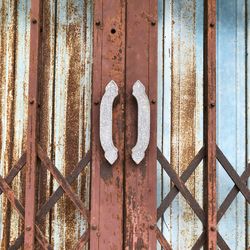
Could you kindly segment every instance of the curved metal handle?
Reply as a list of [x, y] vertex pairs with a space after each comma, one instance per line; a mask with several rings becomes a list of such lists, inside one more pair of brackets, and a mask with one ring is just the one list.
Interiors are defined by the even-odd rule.
[[108, 84], [105, 89], [105, 93], [102, 98], [100, 106], [100, 139], [101, 145], [105, 153], [105, 157], [107, 160], [111, 165], [117, 160], [118, 156], [118, 149], [114, 146], [113, 142], [112, 133], [112, 115], [113, 103], [115, 99], [118, 94], [118, 87], [116, 83], [112, 79]]
[[133, 88], [133, 96], [136, 98], [138, 106], [138, 129], [137, 142], [135, 146], [132, 150], [132, 159], [138, 164], [142, 161], [145, 155], [145, 152], [149, 144], [150, 136], [150, 103], [147, 94], [146, 94], [144, 85], [143, 85], [139, 80], [134, 83]]

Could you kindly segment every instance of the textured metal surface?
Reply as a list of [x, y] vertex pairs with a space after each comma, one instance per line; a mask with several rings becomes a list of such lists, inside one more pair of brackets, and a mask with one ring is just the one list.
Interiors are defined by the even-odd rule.
[[[124, 171], [124, 154], [125, 110], [125, 29], [125, 14], [126, 0], [95, 0], [94, 11], [93, 74], [93, 89], [92, 112], [92, 133], [91, 137], [92, 141], [92, 158], [91, 195], [90, 248], [95, 250], [104, 249], [123, 249], [123, 223], [124, 179], [123, 175]], [[113, 108], [113, 137], [114, 143], [119, 150], [119, 158], [111, 167], [103, 155], [103, 151], [100, 144], [99, 126], [100, 122], [100, 102], [105, 90], [106, 85], [112, 79], [115, 81], [119, 89], [119, 96], [115, 102]]]
[[138, 164], [142, 161], [145, 156], [145, 152], [148, 147], [150, 139], [150, 105], [148, 97], [145, 91], [145, 87], [139, 80], [134, 83], [133, 88], [133, 95], [136, 99], [137, 100], [138, 112], [138, 116], [137, 123], [138, 121], [137, 130], [137, 140], [136, 144], [132, 149], [132, 157], [136, 164]]
[[[28, 94], [29, 43], [30, 31], [29, 15], [30, 1], [23, 1], [8, 0], [0, 2], [0, 90], [0, 173], [4, 178], [11, 168], [18, 160], [24, 152], [26, 147], [26, 141]], [[7, 249], [10, 242], [14, 241], [23, 228], [23, 223], [20, 217], [7, 201], [7, 197], [1, 194], [0, 201], [0, 249]], [[24, 172], [17, 175], [11, 185], [17, 198], [23, 203], [24, 201]]]
[[[43, 36], [42, 51], [42, 59], [39, 65], [41, 69], [40, 79], [43, 83], [39, 89], [39, 100], [38, 104], [39, 112], [39, 137], [41, 145], [46, 150], [48, 155], [56, 164], [64, 176], [70, 174], [72, 169], [90, 148], [91, 68], [92, 50], [92, 1], [68, 1], [43, 1], [44, 17], [43, 28], [39, 30]], [[0, 1], [0, 50], [1, 54], [0, 63], [0, 97], [1, 101], [0, 108], [1, 119], [0, 124], [0, 150], [1, 154], [0, 165], [1, 175], [5, 177], [9, 171], [26, 149], [26, 142], [28, 94], [28, 88], [30, 36], [30, 11], [31, 3], [27, 0], [17, 1]], [[63, 196], [57, 205], [41, 221], [40, 228], [55, 249], [71, 249], [85, 230], [86, 222], [68, 198]], [[0, 221], [0, 235], [1, 249], [5, 249], [17, 239], [23, 230], [23, 224], [21, 218], [7, 201], [6, 196], [2, 195], [0, 199], [1, 204]], [[37, 198], [38, 210], [58, 186], [51, 177], [42, 164], [38, 161], [37, 186], [39, 190]], [[88, 208], [89, 201], [89, 165], [83, 171], [71, 186]], [[17, 199], [24, 205], [25, 167], [14, 179], [11, 186]], [[84, 236], [80, 245], [84, 243]]]
[[[126, 126], [125, 153], [125, 192], [124, 207], [125, 211], [124, 244], [124, 249], [155, 249], [156, 245], [156, 235], [155, 231], [156, 213], [156, 166], [157, 162], [156, 157], [156, 136], [157, 100], [157, 5], [157, 0], [136, 1], [132, 0], [127, 0], [126, 31], [126, 117], [125, 126]], [[138, 79], [144, 84], [145, 90], [150, 101], [150, 112], [151, 116], [150, 129], [150, 142], [144, 158], [137, 166], [131, 157], [131, 151], [136, 143], [137, 137], [137, 104], [135, 98], [132, 96], [133, 86]]]
[[102, 148], [103, 148], [105, 157], [107, 160], [111, 165], [117, 160], [118, 156], [118, 149], [114, 146], [113, 139], [113, 128], [112, 130], [113, 117], [112, 112], [113, 114], [113, 103], [118, 94], [118, 86], [113, 80], [109, 82], [105, 88], [105, 92], [101, 100], [100, 107], [100, 140]]
[[[221, 150], [237, 174], [231, 169], [225, 169], [217, 160], [217, 193], [218, 225], [216, 229], [215, 197], [211, 203], [214, 213], [210, 215], [211, 223], [211, 229], [210, 239], [215, 242], [215, 233], [218, 228], [218, 243], [220, 248], [243, 249], [249, 248], [249, 218], [247, 210], [249, 206], [244, 196], [236, 186], [236, 178], [239, 185], [243, 185], [239, 180], [246, 181], [248, 177], [247, 163], [249, 147], [247, 142], [249, 135], [248, 115], [249, 111], [248, 69], [247, 64], [249, 60], [247, 54], [249, 39], [249, 20], [248, 16], [249, 6], [249, 1], [231, 1], [217, 0], [217, 16], [216, 27], [214, 21], [207, 24], [213, 38], [212, 52], [208, 52], [209, 56], [214, 55], [215, 43], [213, 28], [217, 28], [217, 93], [215, 106], [215, 96], [211, 97], [210, 103], [206, 105], [209, 110], [217, 109], [217, 137], [216, 141]], [[158, 82], [158, 146], [174, 168], [182, 177], [188, 168], [183, 172], [192, 157], [192, 152], [197, 152], [203, 144], [203, 35], [204, 1], [194, 1], [158, 1], [159, 7], [158, 51], [159, 55]], [[199, 235], [202, 231], [202, 227], [180, 196], [176, 197], [173, 203], [159, 219], [158, 223], [164, 235], [174, 249], [190, 249], [199, 237], [196, 247], [201, 246], [206, 242], [201, 243]], [[202, 162], [187, 183], [188, 188], [202, 206], [203, 188]], [[158, 169], [158, 205], [171, 188], [171, 182], [159, 166]], [[215, 117], [214, 113], [211, 121], [214, 128], [210, 132], [213, 137], [213, 165], [214, 170], [215, 151], [214, 125]], [[215, 178], [213, 169], [210, 176], [206, 175], [206, 179], [210, 177]], [[211, 189], [215, 194], [215, 185], [211, 183]], [[214, 72], [215, 62], [211, 66]], [[211, 74], [207, 68], [206, 73]], [[210, 34], [207, 39], [212, 39]], [[210, 4], [214, 1], [206, 1]]]
[[39, 71], [40, 65], [41, 49], [41, 39], [42, 17], [43, 16], [42, 9], [42, 4], [41, 0], [31, 0], [30, 19], [31, 24], [30, 31], [30, 55], [29, 70], [28, 105], [28, 116], [27, 139], [27, 158], [25, 178], [25, 226], [24, 243], [24, 249], [31, 250], [35, 249], [35, 233], [36, 231], [35, 226], [36, 204], [37, 159], [37, 154], [38, 128], [38, 93], [40, 78]]
[[[203, 33], [204, 5], [202, 0], [163, 1], [159, 0], [158, 5], [158, 82], [157, 143], [159, 148], [165, 157], [171, 164], [174, 170], [181, 176], [185, 173], [192, 160], [204, 145], [203, 136], [203, 43], [204, 45]], [[161, 230], [173, 249], [191, 249], [201, 233], [203, 228], [202, 224], [183, 197], [179, 193], [175, 198], [172, 203], [158, 221], [158, 225]], [[186, 186], [202, 208], [203, 206], [203, 162], [202, 160], [186, 183]], [[160, 165], [158, 165], [157, 172], [157, 204], [160, 205], [162, 199], [168, 194], [172, 187], [170, 179]]]
[[205, 249], [217, 249], [217, 200], [216, 159], [216, 85], [216, 0], [205, 0], [204, 3], [204, 39], [204, 103], [205, 111], [204, 124], [205, 122], [204, 131], [206, 153], [205, 166], [204, 172], [205, 176], [204, 181], [205, 179], [204, 205], [206, 216], [206, 225], [207, 239], [205, 245]]
[[[250, 98], [249, 91], [249, 55], [247, 57], [249, 45], [249, 0], [231, 0], [227, 1], [223, 0], [217, 0], [217, 97], [217, 144], [238, 174], [242, 175], [249, 163], [249, 102]], [[243, 195], [239, 193], [220, 220], [218, 225], [218, 229], [225, 241], [231, 249], [248, 249], [250, 246], [249, 226], [250, 222], [249, 214], [247, 210], [249, 207]], [[234, 186], [234, 183], [219, 162], [217, 160], [218, 198], [218, 206], [222, 205], [223, 201]]]

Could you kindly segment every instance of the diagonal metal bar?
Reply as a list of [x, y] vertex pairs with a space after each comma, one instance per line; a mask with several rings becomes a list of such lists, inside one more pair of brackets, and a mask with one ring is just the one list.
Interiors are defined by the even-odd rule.
[[[41, 222], [42, 217], [46, 215], [50, 210], [62, 196], [65, 192], [63, 188], [60, 185], [57, 189], [45, 203], [38, 212], [36, 216], [37, 221], [40, 222]], [[87, 165], [90, 161], [91, 154], [89, 150], [84, 157], [84, 158], [79, 161], [79, 162], [70, 174], [66, 177], [66, 182], [67, 180], [68, 184], [72, 184], [74, 181]]]
[[250, 192], [246, 184], [241, 179], [231, 164], [227, 159], [223, 153], [217, 145], [216, 150], [217, 158], [223, 167], [235, 184], [237, 185], [241, 192], [248, 202], [249, 204], [250, 202]]
[[[217, 216], [217, 221], [219, 222], [236, 197], [240, 190], [236, 184], [231, 190], [221, 205], [218, 211]], [[247, 167], [240, 177], [243, 182], [246, 183], [250, 175], [250, 165], [249, 163]]]
[[82, 250], [84, 246], [85, 246], [89, 239], [89, 230], [88, 228], [80, 238], [76, 245], [73, 247], [73, 249], [78, 250]]
[[[36, 223], [39, 224], [42, 220], [42, 219], [50, 210], [62, 196], [65, 192], [61, 186], [60, 185], [57, 189], [51, 196], [44, 204], [37, 213], [36, 216]], [[66, 181], [70, 184], [74, 181], [83, 170], [90, 161], [91, 153], [89, 150], [82, 160], [80, 160], [71, 173], [66, 177]], [[10, 248], [10, 250], [19, 249], [23, 243], [24, 237], [24, 233], [25, 232], [21, 233], [12, 246], [16, 247], [14, 248]]]
[[217, 243], [220, 249], [226, 250], [230, 250], [230, 248], [219, 233], [217, 233]]
[[[217, 223], [219, 222], [230, 206], [237, 195], [240, 191], [239, 187], [235, 184], [234, 186], [228, 194], [218, 210], [217, 215]], [[196, 242], [193, 249], [200, 249], [203, 245], [204, 244], [206, 239], [206, 235], [204, 231], [200, 236], [198, 240]], [[243, 183], [246, 183], [250, 175], [250, 165], [249, 163], [247, 167], [245, 170], [242, 174], [240, 178]], [[230, 249], [225, 242], [222, 237], [218, 232], [218, 245], [223, 247], [224, 245], [225, 249]]]
[[[190, 206], [194, 211], [204, 225], [205, 225], [205, 217], [204, 212], [192, 195], [185, 186], [183, 182], [178, 176], [172, 168], [170, 164], [163, 155], [159, 149], [157, 151], [157, 157], [162, 166], [166, 172], [167, 172], [171, 179], [174, 183], [176, 187], [180, 191], [187, 201]], [[199, 249], [204, 245], [206, 237], [206, 234], [203, 232], [197, 241], [192, 249]], [[223, 249], [229, 249], [226, 247], [228, 247], [226, 243], [218, 232], [217, 231], [218, 237], [218, 245], [226, 248], [220, 248]]]
[[[18, 161], [10, 170], [8, 174], [4, 179], [7, 183], [9, 186], [13, 180], [16, 176], [22, 169], [26, 163], [26, 159], [27, 155], [26, 153], [27, 152], [23, 153], [21, 157], [20, 157]], [[1, 189], [0, 191], [0, 196], [3, 193]]]
[[169, 163], [163, 155], [159, 149], [157, 149], [157, 158], [160, 163], [169, 176], [181, 193], [186, 200], [187, 202], [196, 214], [203, 224], [205, 224], [205, 214], [204, 212], [198, 203], [186, 187], [183, 182], [173, 169]]
[[197, 240], [195, 244], [193, 245], [192, 250], [197, 250], [201, 249], [201, 247], [205, 244], [206, 238], [206, 233], [203, 231], [199, 238]]
[[[183, 182], [184, 183], [186, 182], [198, 166], [205, 155], [205, 150], [203, 146], [183, 173], [180, 178]], [[179, 192], [178, 188], [174, 185], [161, 203], [157, 210], [157, 222], [169, 206]]]
[[[192, 250], [196, 250], [201, 249], [201, 247], [205, 244], [206, 240], [206, 234], [207, 233], [203, 232], [202, 233], [192, 248]], [[227, 244], [222, 237], [218, 231], [217, 234], [217, 243], [220, 248], [221, 249], [230, 250], [229, 246]]]
[[172, 250], [171, 246], [170, 245], [163, 235], [161, 231], [160, 231], [158, 227], [156, 227], [156, 236], [158, 241], [163, 248], [165, 250]]
[[[15, 196], [13, 191], [1, 175], [0, 176], [0, 186], [7, 198], [11, 204], [15, 209], [18, 213], [20, 217], [24, 220], [24, 216], [25, 212], [24, 213], [24, 208], [22, 205]], [[37, 240], [43, 248], [44, 249], [50, 249], [52, 250], [52, 248], [41, 231], [37, 225], [35, 225], [37, 234], [36, 237]]]
[[74, 204], [79, 210], [88, 222], [89, 220], [89, 213], [86, 209], [83, 203], [80, 199], [75, 193], [70, 185], [62, 175], [60, 172], [54, 165], [43, 150], [40, 145], [37, 145], [37, 149], [38, 155], [40, 159], [44, 164], [46, 168], [50, 171], [53, 176], [57, 181]]

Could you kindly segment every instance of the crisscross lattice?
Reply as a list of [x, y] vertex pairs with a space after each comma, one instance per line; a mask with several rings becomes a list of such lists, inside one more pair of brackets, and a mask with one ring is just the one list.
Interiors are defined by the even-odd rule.
[[[159, 220], [170, 205], [179, 192], [181, 193], [202, 223], [204, 228], [206, 228], [206, 224], [205, 213], [198, 203], [186, 187], [185, 183], [189, 178], [195, 170], [199, 164], [205, 156], [204, 146], [198, 153], [180, 177], [176, 173], [171, 166], [162, 153], [158, 148], [157, 153], [157, 158], [162, 167], [166, 172], [169, 176], [174, 185], [169, 192], [165, 197], [160, 205], [157, 210], [157, 220]], [[232, 180], [235, 184], [235, 185], [230, 192], [220, 207], [217, 214], [217, 223], [218, 223], [229, 207], [239, 192], [241, 192], [248, 202], [250, 202], [250, 192], [247, 186], [247, 180], [250, 174], [250, 164], [240, 177], [217, 145], [216, 151], [216, 155], [218, 160], [221, 164]], [[163, 249], [171, 249], [170, 245], [165, 238], [160, 230], [157, 228], [156, 230], [157, 238]], [[206, 240], [206, 232], [204, 231], [200, 236], [196, 242], [192, 249], [200, 249], [204, 244]], [[222, 237], [218, 231], [217, 236], [218, 246], [222, 249], [230, 249], [229, 247]]]
[[[217, 225], [221, 219], [228, 209], [236, 197], [240, 191], [245, 198], [248, 203], [250, 202], [250, 192], [248, 187], [247, 186], [247, 181], [250, 175], [250, 163], [240, 177], [235, 170], [218, 146], [216, 148], [216, 157], [217, 159], [235, 184], [222, 203], [217, 212]], [[195, 244], [194, 249], [198, 249], [198, 248], [202, 247], [205, 242], [206, 238], [205, 232], [203, 232]], [[218, 246], [222, 249], [226, 249], [230, 250], [229, 246], [227, 244], [223, 239], [222, 236], [218, 233], [217, 239], [218, 243]]]
[[[38, 226], [46, 215], [63, 195], [65, 192], [74, 204], [79, 210], [88, 223], [89, 213], [83, 203], [70, 186], [73, 182], [79, 175], [87, 165], [90, 161], [90, 152], [88, 152], [82, 160], [80, 160], [71, 173], [65, 179], [60, 172], [54, 165], [40, 146], [39, 144], [37, 148], [38, 157], [60, 185], [57, 189], [44, 204], [36, 214], [36, 238], [42, 248], [47, 249], [53, 249], [51, 245], [47, 241]], [[9, 184], [26, 163], [26, 153], [20, 159], [15, 167], [13, 167], [8, 176], [4, 179], [0, 178], [0, 186], [13, 206], [16, 208], [22, 218], [24, 215], [24, 208], [14, 197], [13, 191], [9, 190], [5, 183]], [[82, 249], [84, 245], [88, 242], [89, 236], [89, 230], [87, 229], [77, 242], [73, 249]], [[22, 232], [11, 247], [8, 249], [12, 250], [20, 248], [23, 244], [24, 240], [24, 232]]]

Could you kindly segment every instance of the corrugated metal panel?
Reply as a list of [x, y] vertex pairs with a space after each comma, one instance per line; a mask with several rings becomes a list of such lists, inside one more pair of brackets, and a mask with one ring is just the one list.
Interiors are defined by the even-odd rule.
[[[247, 1], [243, 0], [218, 0], [217, 4], [218, 8], [217, 19], [217, 144], [224, 153], [239, 175], [246, 169], [246, 156], [247, 152], [246, 141], [247, 135], [246, 124], [247, 112], [246, 99], [247, 94], [246, 73], [246, 37], [247, 33], [246, 24], [247, 11], [246, 6]], [[247, 223], [246, 216], [246, 201], [240, 192], [219, 223], [219, 231], [231, 249], [246, 249], [246, 227]], [[218, 164], [217, 168], [218, 174], [218, 205], [220, 205], [234, 184], [223, 168]]]
[[[28, 77], [29, 55], [29, 1], [22, 0], [18, 1], [14, 0], [8, 0], [6, 1], [0, 1], [0, 52], [1, 56], [0, 61], [0, 96], [1, 100], [0, 109], [1, 118], [0, 125], [0, 172], [4, 177], [10, 169], [16, 162], [25, 150], [25, 145], [27, 121], [27, 95]], [[0, 226], [0, 233], [1, 249], [6, 249], [9, 243], [13, 241], [21, 231], [23, 224], [15, 211], [11, 207], [5, 198], [1, 195]], [[22, 183], [24, 183], [24, 173], [21, 173], [13, 180], [12, 187], [17, 197], [23, 202], [24, 192]]]
[[[41, 145], [64, 176], [70, 173], [78, 162], [90, 148], [91, 71], [92, 49], [92, 0], [79, 1], [67, 0], [53, 1], [43, 1], [44, 16], [42, 54], [42, 59], [39, 94], [40, 104], [39, 128]], [[27, 108], [29, 53], [29, 21], [30, 1], [26, 0], [10, 1], [0, 1], [0, 22], [1, 26], [0, 49], [1, 102], [0, 109], [1, 116], [0, 129], [0, 141], [1, 159], [0, 172], [5, 177], [12, 164], [16, 162], [25, 149], [27, 118]], [[70, 249], [85, 230], [86, 223], [68, 198], [64, 195], [54, 208], [41, 223], [41, 227], [46, 234], [47, 239], [51, 242], [55, 249]], [[18, 216], [7, 203], [6, 199], [1, 197], [0, 225], [1, 249], [6, 249], [9, 244], [13, 243], [23, 230], [21, 221]], [[39, 188], [38, 203], [40, 208], [58, 185], [42, 165], [38, 174], [38, 184]], [[89, 166], [73, 184], [74, 188], [88, 207], [89, 204]], [[15, 178], [12, 186], [17, 196], [23, 203], [24, 171]]]
[[[45, 20], [47, 20], [44, 26], [44, 46], [43, 51], [45, 68], [43, 73], [44, 81], [47, 84], [42, 93], [46, 99], [41, 98], [41, 102], [46, 106], [45, 121], [42, 122], [44, 129], [43, 133], [47, 133], [46, 137], [41, 136], [46, 146], [48, 152], [58, 168], [64, 176], [69, 174], [78, 162], [90, 148], [90, 119], [91, 97], [91, 67], [92, 45], [92, 1], [81, 1], [65, 0], [63, 1], [46, 1], [45, 5]], [[68, 249], [72, 247], [83, 232], [86, 226], [86, 224], [69, 199], [65, 195], [56, 205], [46, 224], [51, 224], [50, 234], [52, 243], [55, 249]], [[88, 207], [89, 187], [89, 168], [78, 179], [73, 185], [74, 188]], [[51, 191], [56, 189], [58, 185], [54, 180], [49, 177], [46, 182], [52, 184]]]
[[[198, 151], [199, 151], [203, 144], [203, 1], [188, 0], [186, 1], [165, 1], [159, 0], [159, 24], [158, 47], [159, 51], [158, 70], [158, 146], [172, 165], [180, 176]], [[191, 249], [197, 239], [202, 231], [202, 225], [182, 196], [178, 195], [170, 207], [165, 213], [162, 222], [162, 229], [167, 240], [171, 242], [173, 249]], [[203, 169], [200, 165], [193, 176], [192, 175], [187, 183], [188, 188], [202, 206], [203, 188]], [[158, 175], [158, 203], [169, 192], [170, 184], [169, 178], [159, 168]]]
[[[159, 0], [158, 68], [158, 146], [180, 175], [193, 157], [195, 152], [203, 145], [203, 18], [203, 0], [167, 1]], [[247, 76], [247, 67], [248, 29], [249, 23], [247, 19], [248, 15], [247, 11], [250, 7], [248, 0], [217, 0], [217, 23], [217, 143], [240, 176], [245, 169], [248, 157], [247, 132], [249, 137], [249, 125], [247, 113], [249, 109], [249, 90]], [[179, 195], [168, 210], [164, 213], [164, 218], [157, 223], [161, 226], [165, 237], [171, 242], [173, 249], [191, 249], [202, 229], [201, 224], [193, 214], [183, 198]], [[231, 249], [245, 249], [249, 246], [249, 238], [246, 234], [249, 230], [249, 219], [247, 211], [248, 205], [240, 192], [219, 223], [219, 232]], [[222, 203], [234, 184], [226, 172], [218, 162], [218, 199], [218, 207]], [[201, 165], [187, 185], [202, 206], [203, 184]], [[168, 192], [170, 184], [169, 178], [159, 166], [158, 173], [158, 205]]]

